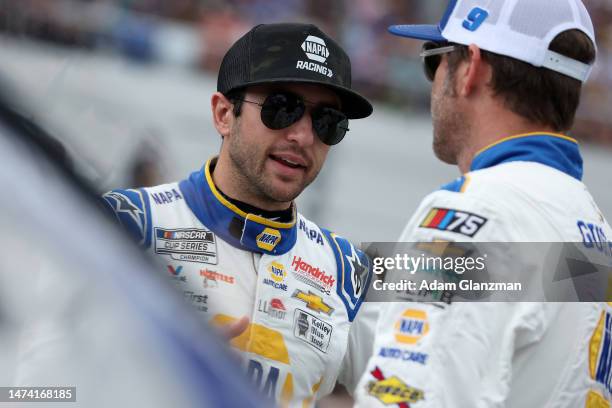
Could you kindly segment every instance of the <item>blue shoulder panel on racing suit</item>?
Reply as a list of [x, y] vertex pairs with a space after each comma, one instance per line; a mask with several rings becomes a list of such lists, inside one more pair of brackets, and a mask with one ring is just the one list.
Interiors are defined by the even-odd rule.
[[140, 245], [147, 248], [151, 245], [151, 231], [152, 233], [150, 204], [148, 194], [144, 189], [128, 189], [124, 190], [113, 190], [103, 195], [104, 200], [127, 231], [136, 241]]
[[326, 229], [321, 230], [328, 241], [334, 253], [336, 261], [338, 278], [337, 293], [344, 304], [347, 310], [349, 321], [353, 321], [364, 299], [371, 280], [372, 273], [370, 260], [364, 252], [354, 247], [354, 245], [347, 240]]
[[452, 192], [456, 192], [459, 193], [464, 185], [466, 181], [466, 176], [462, 176], [447, 184], [440, 187], [440, 190], [444, 190]]

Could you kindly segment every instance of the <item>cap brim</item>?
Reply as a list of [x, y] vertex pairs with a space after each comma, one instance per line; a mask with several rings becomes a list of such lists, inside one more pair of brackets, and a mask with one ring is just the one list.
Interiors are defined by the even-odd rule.
[[441, 42], [445, 42], [447, 41], [442, 35], [439, 26], [435, 25], [393, 25], [388, 28], [388, 31], [392, 34], [400, 36], [428, 41]]
[[269, 84], [280, 83], [299, 83], [312, 84], [324, 87], [330, 88], [337, 93], [341, 101], [341, 111], [346, 115], [348, 119], [359, 119], [367, 117], [371, 115], [373, 111], [373, 107], [367, 99], [356, 92], [345, 87], [333, 84], [320, 82], [320, 81], [304, 79], [288, 78], [275, 78], [265, 80], [248, 82], [242, 85], [241, 88], [249, 86]]

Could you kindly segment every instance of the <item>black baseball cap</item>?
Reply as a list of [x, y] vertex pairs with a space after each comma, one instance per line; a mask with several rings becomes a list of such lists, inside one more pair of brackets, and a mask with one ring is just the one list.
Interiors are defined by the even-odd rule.
[[341, 110], [350, 119], [364, 118], [370, 115], [373, 109], [369, 101], [351, 89], [351, 65], [349, 57], [339, 45], [313, 24], [284, 23], [282, 24], [264, 24], [256, 26], [234, 43], [223, 58], [218, 77], [217, 90], [224, 94], [237, 89], [260, 84], [287, 83], [309, 83], [322, 85], [331, 88], [341, 99]]

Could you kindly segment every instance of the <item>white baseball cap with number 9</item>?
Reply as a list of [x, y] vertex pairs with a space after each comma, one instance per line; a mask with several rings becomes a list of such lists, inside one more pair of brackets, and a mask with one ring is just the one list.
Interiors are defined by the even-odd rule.
[[595, 37], [593, 25], [587, 10], [581, 0], [451, 0], [443, 17], [438, 25], [396, 25], [389, 27], [389, 32], [400, 36], [442, 43], [446, 42], [466, 45], [475, 44], [481, 49], [520, 60], [538, 67], [544, 67], [585, 82], [592, 70], [592, 66], [570, 58], [549, 50], [549, 45], [557, 35], [565, 31], [575, 29], [582, 31], [595, 43]]

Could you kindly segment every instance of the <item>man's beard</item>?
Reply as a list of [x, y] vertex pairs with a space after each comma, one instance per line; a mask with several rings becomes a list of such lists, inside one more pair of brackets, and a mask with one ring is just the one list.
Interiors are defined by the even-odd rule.
[[257, 197], [263, 201], [279, 203], [293, 201], [313, 180], [309, 180], [303, 185], [296, 185], [293, 189], [283, 190], [275, 188], [266, 177], [264, 172], [268, 154], [256, 146], [246, 144], [242, 140], [239, 122], [238, 120], [231, 132], [233, 132], [229, 141], [229, 157], [233, 167], [238, 174], [234, 175], [236, 181], [238, 181], [239, 188], [251, 196]]
[[437, 158], [446, 163], [456, 165], [458, 161], [460, 151], [464, 148], [469, 132], [470, 126], [462, 112], [458, 109], [457, 102], [457, 94], [454, 88], [454, 78], [450, 73], [446, 77], [441, 92], [432, 93], [431, 108], [433, 127], [433, 149]]

